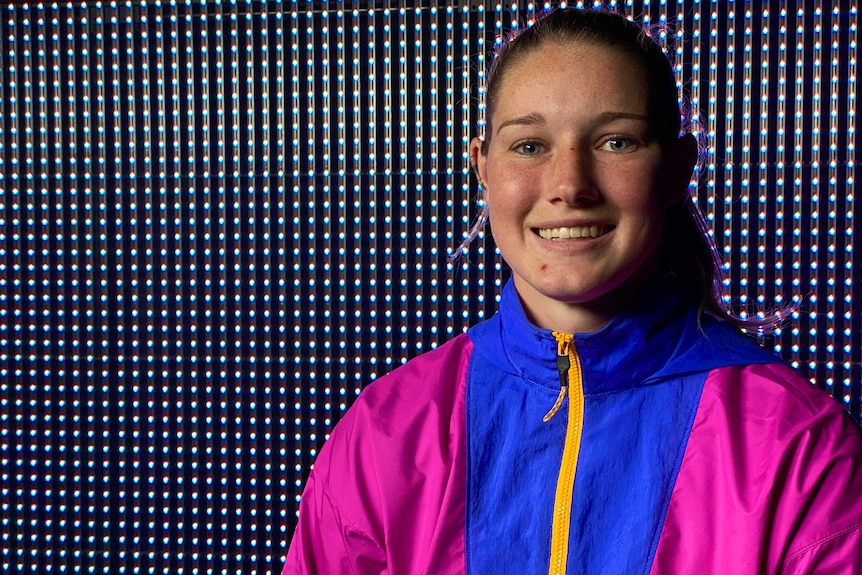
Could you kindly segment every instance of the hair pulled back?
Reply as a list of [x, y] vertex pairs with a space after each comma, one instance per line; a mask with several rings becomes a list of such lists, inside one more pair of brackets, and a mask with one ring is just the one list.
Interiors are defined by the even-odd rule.
[[[642, 69], [648, 82], [649, 94], [648, 111], [651, 123], [662, 146], [669, 146], [678, 138], [691, 131], [694, 124], [686, 107], [681, 107], [675, 75], [670, 59], [648, 29], [609, 9], [560, 8], [546, 13], [530, 26], [518, 30], [498, 45], [486, 77], [485, 133], [481, 153], [487, 154], [492, 135], [493, 115], [502, 96], [501, 88], [511, 68], [533, 52], [548, 44], [585, 43], [618, 51], [632, 60], [632, 67]], [[669, 207], [659, 247], [664, 267], [682, 284], [685, 292], [701, 309], [746, 331], [761, 334], [771, 333], [789, 318], [790, 307], [781, 308], [776, 311], [747, 317], [734, 313], [730, 307], [725, 285], [722, 259], [697, 203], [690, 192], [685, 200]], [[484, 227], [488, 219], [488, 211], [485, 205], [464, 241], [455, 252], [452, 260], [467, 252], [468, 245]], [[705, 141], [699, 140], [699, 160], [695, 175], [705, 155]], [[692, 177], [690, 191], [696, 190], [696, 178]]]

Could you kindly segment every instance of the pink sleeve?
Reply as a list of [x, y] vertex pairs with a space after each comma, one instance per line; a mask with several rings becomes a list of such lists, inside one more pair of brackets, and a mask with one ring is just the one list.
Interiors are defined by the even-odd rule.
[[834, 528], [834, 532], [797, 551], [785, 561], [785, 567], [781, 575], [806, 575], [814, 573], [818, 575], [862, 575], [862, 519], [857, 517], [856, 521], [849, 522], [846, 526]]
[[330, 496], [324, 482], [317, 482], [313, 471], [304, 489], [300, 505], [299, 520], [287, 556], [282, 575], [375, 574], [387, 574], [385, 554], [377, 543], [346, 520]]
[[338, 423], [318, 455], [301, 499], [298, 522], [282, 574], [350, 575], [420, 575], [464, 572], [465, 552], [464, 540], [466, 477], [465, 380], [472, 344], [465, 333], [369, 384]]
[[466, 373], [472, 345], [464, 334], [385, 375], [369, 385], [337, 424], [317, 457], [301, 499], [298, 522], [282, 574], [352, 575], [413, 575], [463, 573], [465, 560], [464, 529], [466, 509], [466, 448], [464, 394]]
[[788, 499], [798, 497], [799, 507], [795, 525], [791, 523], [792, 516], [786, 522], [791, 541], [781, 571], [782, 575], [801, 575], [815, 573], [819, 575], [862, 575], [862, 446], [862, 433], [851, 417], [821, 390], [809, 389], [814, 396], [826, 398], [823, 407], [816, 412], [795, 446], [798, 450], [790, 461], [784, 481], [783, 495]]
[[772, 575], [862, 575], [862, 434], [850, 416], [832, 399], [785, 366], [764, 365], [716, 370], [708, 377], [671, 498], [652, 570], [652, 575], [678, 573], [766, 573]]

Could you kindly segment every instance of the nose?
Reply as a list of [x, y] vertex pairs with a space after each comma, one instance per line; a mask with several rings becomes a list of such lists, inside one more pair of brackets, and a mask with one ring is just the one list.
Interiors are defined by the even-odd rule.
[[551, 186], [549, 190], [552, 202], [560, 202], [574, 206], [594, 202], [598, 197], [598, 191], [595, 184], [594, 167], [589, 151], [579, 146], [560, 148], [560, 150], [556, 155], [553, 167]]

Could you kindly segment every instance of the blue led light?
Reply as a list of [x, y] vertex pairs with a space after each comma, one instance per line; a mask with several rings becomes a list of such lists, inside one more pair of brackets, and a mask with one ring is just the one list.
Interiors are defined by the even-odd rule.
[[[102, 2], [6, 2], [0, 12], [0, 280], [0, 482], [11, 494], [0, 507], [0, 537], [19, 539], [0, 547], [0, 561], [21, 571], [41, 572], [60, 563], [73, 573], [248, 572], [274, 570], [284, 554], [301, 489], [319, 447], [365, 385], [420, 352], [435, 347], [494, 311], [506, 272], [490, 234], [479, 233], [460, 264], [446, 263], [483, 206], [468, 168], [469, 138], [484, 131], [487, 53], [508, 31], [533, 24], [551, 2], [470, 3], [366, 9], [353, 2], [324, 7], [297, 2], [167, 0]], [[749, 314], [773, 303], [804, 298], [804, 312], [770, 344], [859, 416], [859, 324], [854, 266], [857, 7], [845, 2], [787, 6], [682, 2], [669, 14], [668, 2], [609, 2], [632, 18], [643, 12], [674, 59], [680, 87], [703, 118], [702, 132], [713, 152], [696, 189], [726, 262], [728, 302]]]

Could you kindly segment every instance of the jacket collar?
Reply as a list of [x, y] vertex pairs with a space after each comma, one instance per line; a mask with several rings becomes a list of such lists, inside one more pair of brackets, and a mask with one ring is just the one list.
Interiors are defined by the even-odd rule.
[[[765, 352], [728, 325], [706, 314], [701, 314], [698, 326], [698, 308], [690, 303], [672, 277], [660, 271], [628, 308], [597, 333], [575, 334], [574, 341], [581, 361], [584, 395], [604, 394], [651, 383], [676, 375], [701, 371], [726, 365], [773, 362], [777, 360], [771, 353]], [[558, 388], [559, 380], [556, 368], [556, 343], [551, 331], [539, 328], [528, 320], [511, 278], [502, 291], [499, 312], [490, 320], [475, 329], [474, 337], [486, 339], [489, 359], [505, 371], [543, 387]]]

